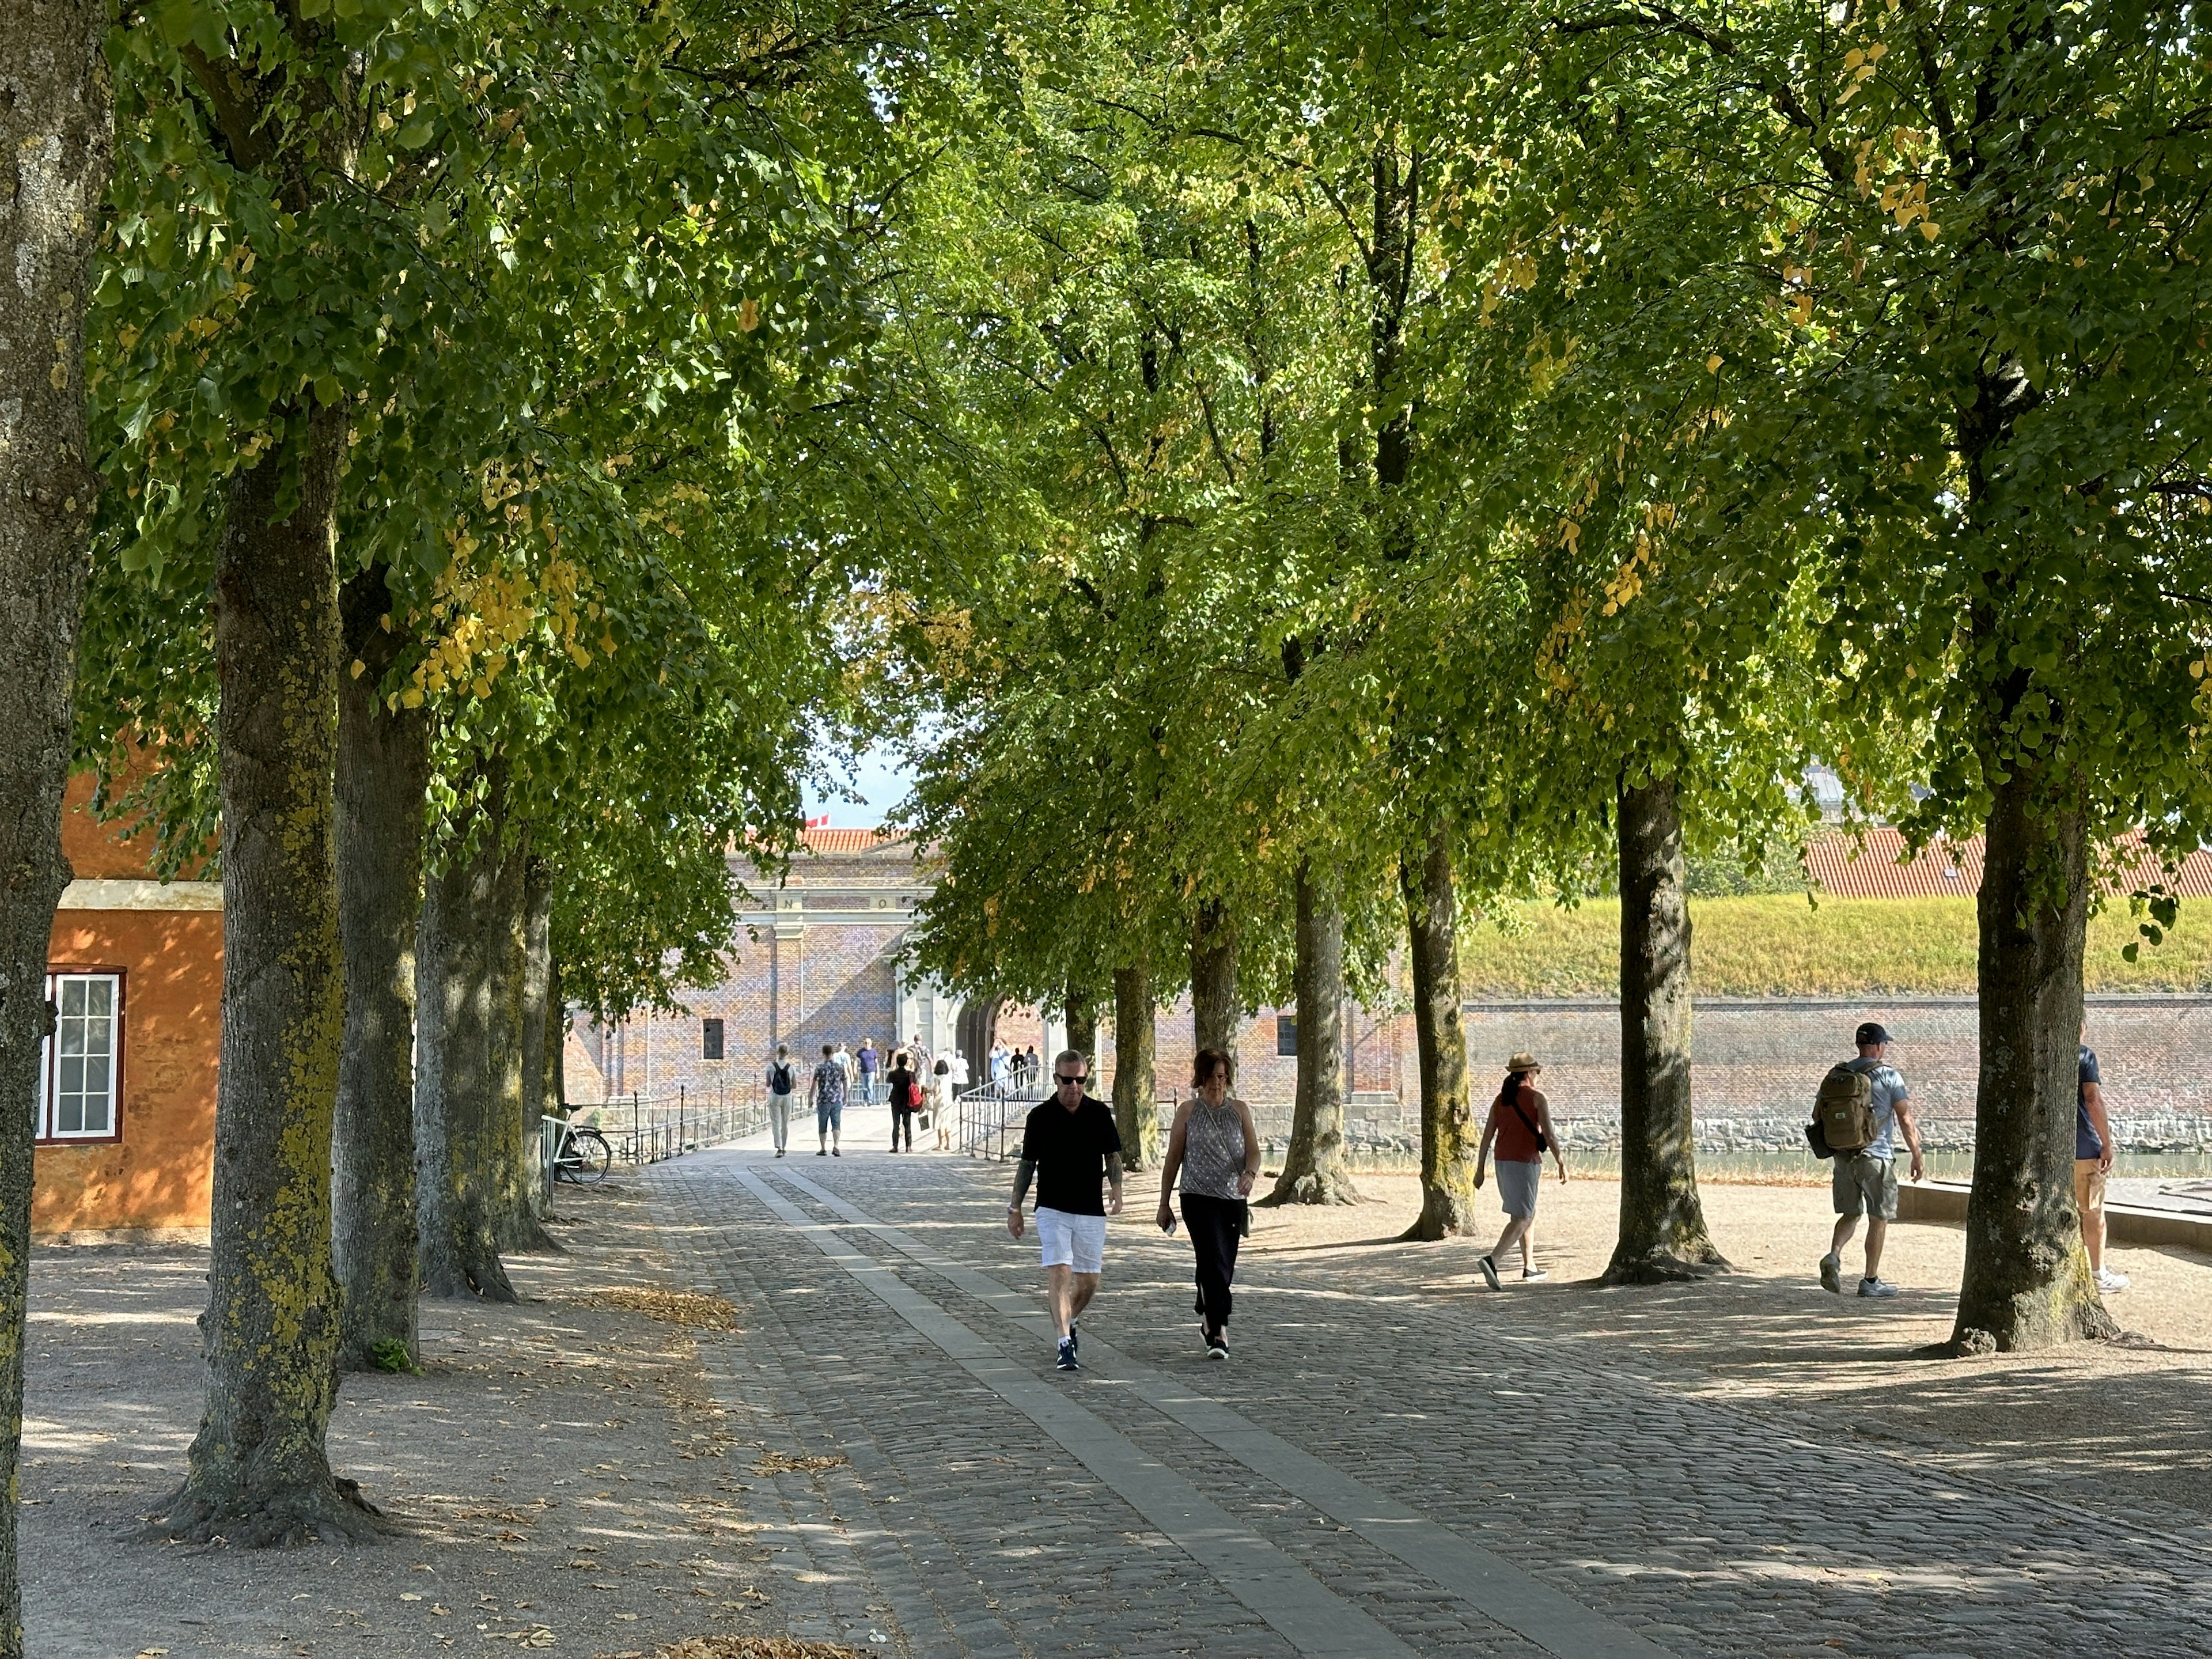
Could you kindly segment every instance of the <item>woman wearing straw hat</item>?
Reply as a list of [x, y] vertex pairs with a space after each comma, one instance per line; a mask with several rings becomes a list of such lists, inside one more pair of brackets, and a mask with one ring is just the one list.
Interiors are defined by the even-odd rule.
[[1493, 1143], [1497, 1148], [1498, 1185], [1508, 1223], [1493, 1250], [1477, 1262], [1491, 1290], [1501, 1289], [1497, 1261], [1517, 1243], [1522, 1252], [1523, 1281], [1542, 1280], [1549, 1276], [1536, 1267], [1533, 1252], [1533, 1227], [1544, 1151], [1551, 1151], [1560, 1180], [1567, 1179], [1545, 1096], [1534, 1085], [1542, 1067], [1531, 1054], [1519, 1051], [1508, 1060], [1508, 1074], [1491, 1109], [1480, 1145], [1474, 1184], [1480, 1189]]

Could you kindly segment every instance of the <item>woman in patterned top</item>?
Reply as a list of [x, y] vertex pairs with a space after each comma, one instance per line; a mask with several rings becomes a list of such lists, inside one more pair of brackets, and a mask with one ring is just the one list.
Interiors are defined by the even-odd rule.
[[1224, 1334], [1231, 1307], [1231, 1285], [1240, 1241], [1249, 1224], [1248, 1197], [1259, 1170], [1261, 1148], [1249, 1105], [1229, 1095], [1233, 1066], [1228, 1054], [1207, 1048], [1194, 1056], [1193, 1085], [1197, 1093], [1177, 1108], [1163, 1166], [1161, 1199], [1157, 1220], [1164, 1231], [1171, 1231], [1176, 1220], [1170, 1198], [1181, 1171], [1183, 1213], [1196, 1257], [1197, 1303], [1208, 1358], [1224, 1361], [1229, 1354]]

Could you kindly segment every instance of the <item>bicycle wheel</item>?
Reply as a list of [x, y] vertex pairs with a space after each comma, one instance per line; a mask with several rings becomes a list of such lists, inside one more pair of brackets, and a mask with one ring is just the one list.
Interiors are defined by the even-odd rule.
[[609, 1172], [612, 1159], [611, 1146], [598, 1130], [586, 1127], [571, 1133], [569, 1156], [562, 1161], [568, 1171], [568, 1178], [580, 1183], [596, 1183], [605, 1180]]

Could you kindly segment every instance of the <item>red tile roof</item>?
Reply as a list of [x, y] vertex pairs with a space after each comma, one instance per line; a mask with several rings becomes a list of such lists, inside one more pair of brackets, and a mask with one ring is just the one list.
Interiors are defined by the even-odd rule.
[[[1863, 848], [1856, 836], [1832, 833], [1817, 838], [1807, 848], [1806, 866], [1822, 891], [1841, 897], [1903, 897], [1978, 894], [1983, 872], [1983, 841], [1980, 836], [1933, 843], [1909, 862], [1899, 863], [1905, 847], [1899, 831], [1882, 825], [1866, 830]], [[2134, 849], [2133, 866], [2116, 886], [2126, 890], [2162, 879], [2168, 890], [2187, 897], [2212, 896], [2212, 853], [2201, 848], [2185, 858], [2177, 872], [2163, 872], [2142, 848], [2138, 831], [2124, 840], [2122, 846]]]
[[904, 838], [897, 833], [877, 829], [833, 828], [826, 825], [808, 827], [803, 834], [805, 848], [814, 854], [830, 855], [860, 854], [901, 843]]

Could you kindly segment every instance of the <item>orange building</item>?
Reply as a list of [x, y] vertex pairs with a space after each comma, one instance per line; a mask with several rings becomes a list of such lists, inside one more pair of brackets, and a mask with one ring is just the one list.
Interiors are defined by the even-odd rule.
[[48, 993], [58, 1011], [57, 1029], [42, 1050], [32, 1228], [40, 1236], [146, 1237], [183, 1232], [204, 1235], [209, 1224], [220, 1032], [222, 931], [221, 884], [201, 881], [159, 882], [149, 874], [149, 847], [96, 823], [88, 808], [92, 779], [72, 780], [63, 815], [62, 842], [75, 875], [59, 903], [49, 949]]

